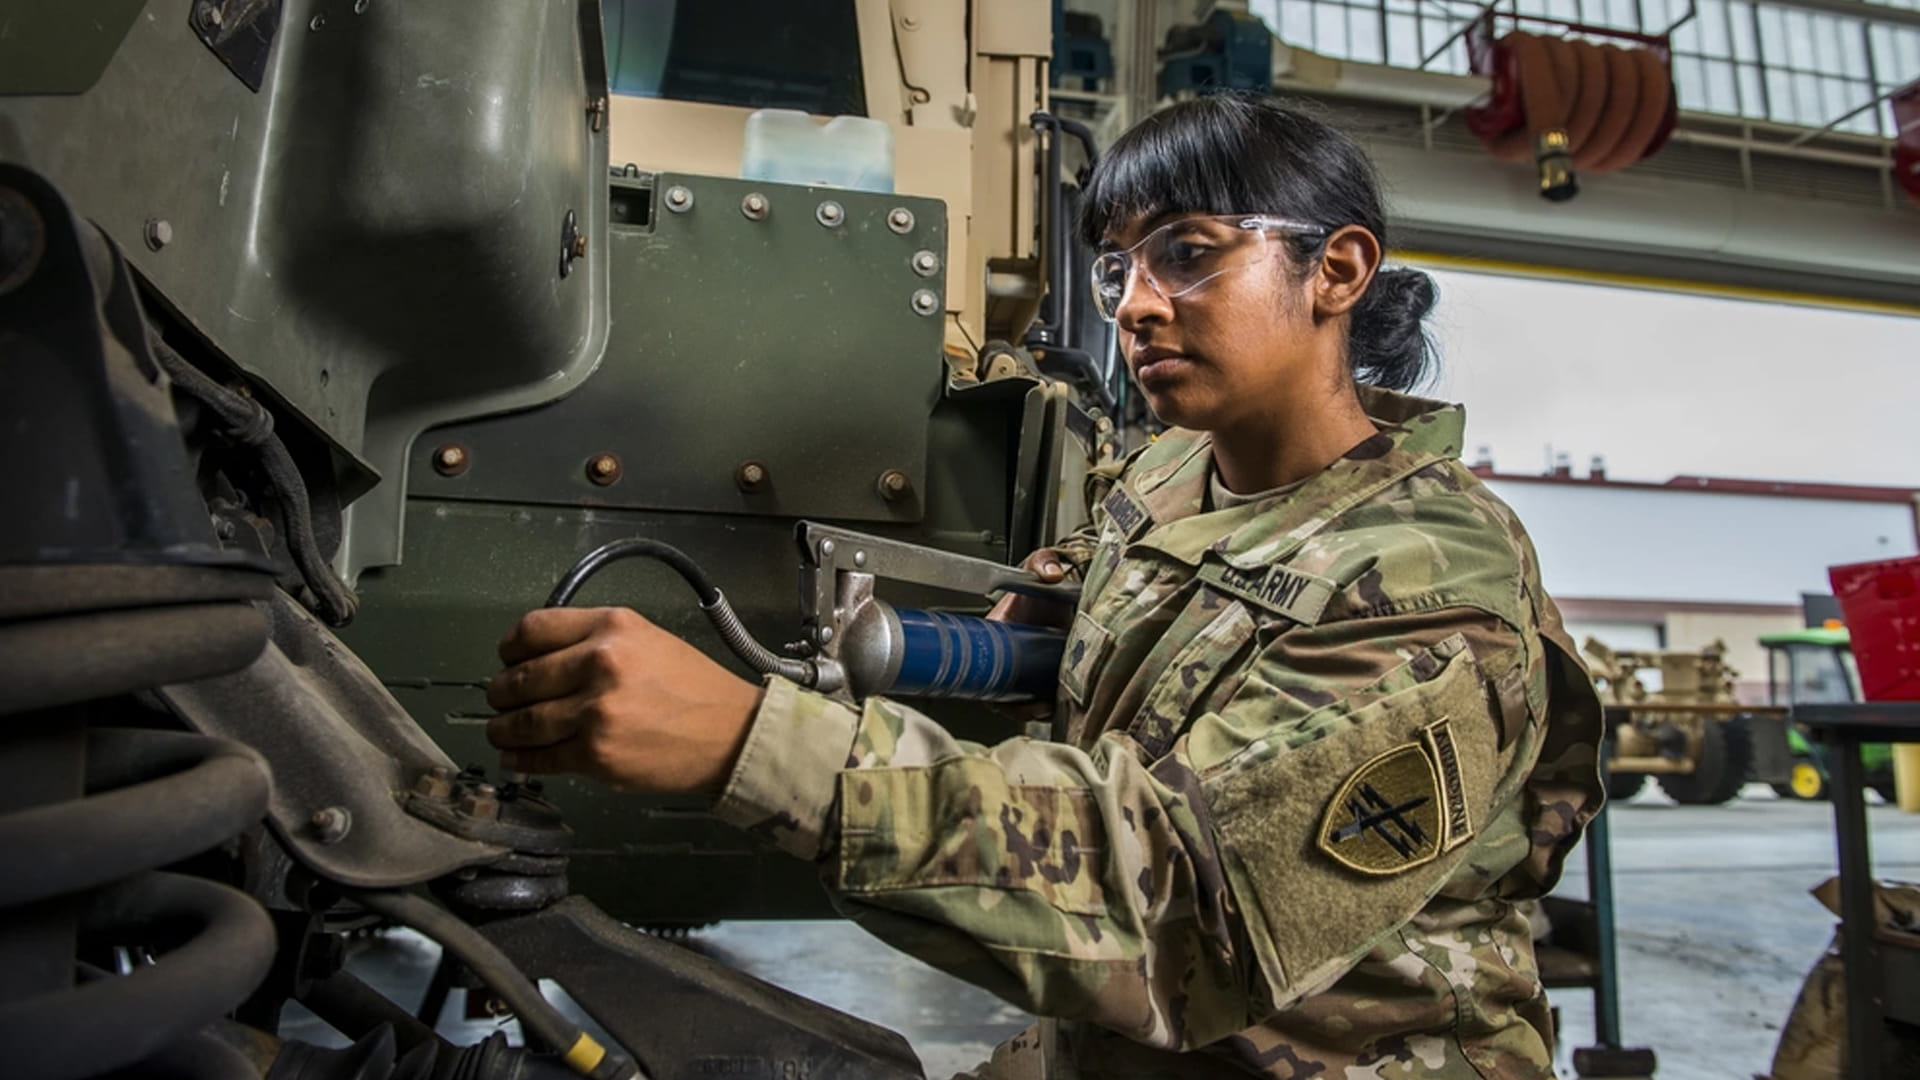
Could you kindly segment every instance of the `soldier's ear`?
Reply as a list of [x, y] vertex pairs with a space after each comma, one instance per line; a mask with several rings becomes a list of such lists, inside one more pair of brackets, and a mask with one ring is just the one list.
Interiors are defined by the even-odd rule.
[[1326, 241], [1318, 268], [1311, 282], [1314, 316], [1317, 321], [1335, 319], [1349, 312], [1365, 293], [1382, 259], [1381, 246], [1373, 233], [1362, 226], [1349, 224], [1336, 230]]

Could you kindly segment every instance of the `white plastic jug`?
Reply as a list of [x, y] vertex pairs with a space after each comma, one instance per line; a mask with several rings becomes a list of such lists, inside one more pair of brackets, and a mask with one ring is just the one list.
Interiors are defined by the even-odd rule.
[[795, 110], [761, 109], [750, 114], [746, 122], [741, 171], [742, 178], [806, 185], [823, 185], [885, 193], [893, 192], [893, 132], [885, 122], [865, 117], [840, 116], [823, 123], [809, 114]]

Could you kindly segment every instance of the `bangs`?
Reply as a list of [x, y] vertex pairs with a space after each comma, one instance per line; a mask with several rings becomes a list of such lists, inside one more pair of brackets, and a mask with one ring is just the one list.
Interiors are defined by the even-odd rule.
[[1253, 115], [1233, 95], [1223, 94], [1177, 104], [1149, 117], [1120, 137], [1100, 160], [1084, 194], [1077, 233], [1088, 247], [1100, 247], [1111, 230], [1138, 219], [1151, 220], [1174, 214], [1226, 214], [1272, 210], [1250, 182], [1250, 163], [1257, 158], [1257, 133]]

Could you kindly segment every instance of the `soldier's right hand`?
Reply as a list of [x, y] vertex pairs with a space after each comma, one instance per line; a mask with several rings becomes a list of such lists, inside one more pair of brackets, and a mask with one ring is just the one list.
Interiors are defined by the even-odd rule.
[[[1071, 622], [1075, 605], [1065, 600], [1007, 592], [994, 606], [986, 618], [994, 620], [1065, 629]], [[1034, 551], [1020, 564], [1039, 581], [1048, 584], [1057, 584], [1065, 579], [1067, 564], [1061, 552], [1056, 548], [1046, 547]]]

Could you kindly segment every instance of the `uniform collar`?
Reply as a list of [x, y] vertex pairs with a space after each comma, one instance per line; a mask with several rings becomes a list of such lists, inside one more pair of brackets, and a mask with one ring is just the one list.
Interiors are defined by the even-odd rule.
[[1162, 436], [1123, 483], [1154, 523], [1137, 542], [1196, 567], [1209, 551], [1230, 564], [1243, 568], [1266, 565], [1285, 558], [1330, 521], [1391, 484], [1437, 461], [1458, 459], [1464, 434], [1464, 408], [1374, 387], [1360, 387], [1358, 398], [1384, 439], [1369, 441], [1290, 491], [1269, 500], [1212, 512], [1202, 510], [1212, 465], [1211, 438], [1206, 433], [1175, 429]]

